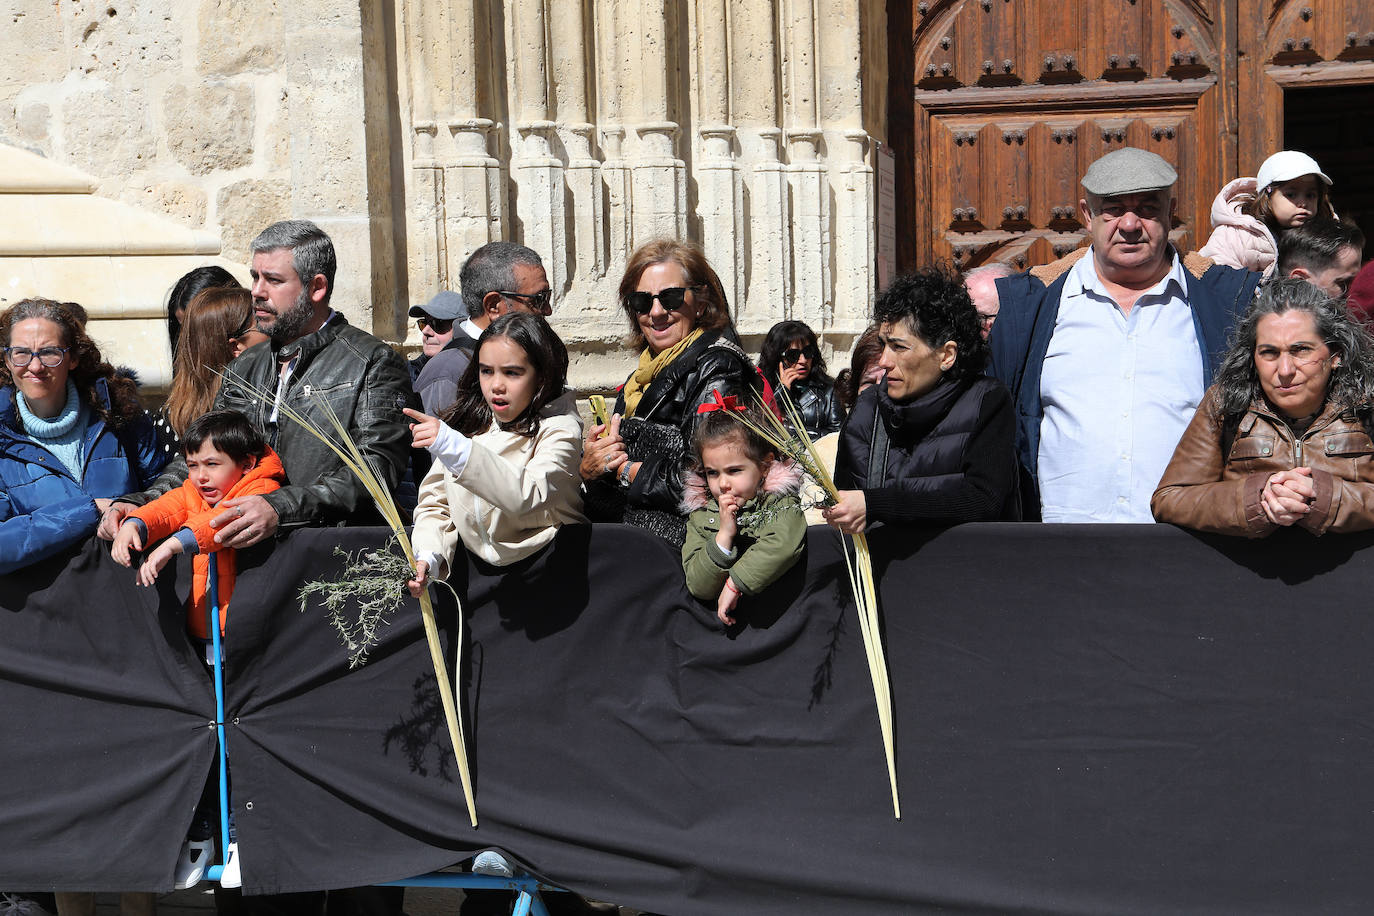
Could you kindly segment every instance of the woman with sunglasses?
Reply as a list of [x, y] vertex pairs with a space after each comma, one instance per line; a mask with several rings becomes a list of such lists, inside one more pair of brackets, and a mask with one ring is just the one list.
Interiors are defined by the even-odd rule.
[[173, 382], [165, 405], [158, 418], [159, 426], [170, 452], [175, 453], [181, 435], [189, 424], [210, 410], [221, 385], [221, 374], [231, 361], [250, 347], [265, 342], [268, 336], [256, 328], [251, 292], [240, 287], [206, 289], [191, 301], [184, 318], [181, 339], [175, 363]]
[[1374, 528], [1374, 445], [1369, 432], [1374, 426], [1374, 360], [1369, 334], [1336, 302], [1306, 280], [1280, 279], [1265, 285], [1240, 327], [1210, 389], [1183, 435], [1150, 503], [1155, 519], [1199, 530], [1257, 538], [1294, 524], [1314, 535]]
[[104, 511], [115, 498], [147, 487], [168, 460], [149, 417], [142, 408], [134, 380], [116, 375], [71, 310], [52, 300], [26, 298], [0, 315], [0, 575], [73, 547], [94, 533]]
[[619, 287], [619, 297], [630, 327], [630, 341], [639, 351], [638, 365], [621, 388], [610, 423], [589, 428], [580, 469], [584, 483], [588, 515], [595, 521], [618, 521], [650, 530], [680, 547], [686, 536], [686, 514], [682, 508], [684, 459], [701, 409], [729, 396], [742, 406], [750, 403], [758, 373], [736, 341], [722, 284], [698, 245], [674, 240], [656, 240], [633, 252]]
[[807, 433], [813, 441], [840, 430], [844, 423], [845, 411], [837, 399], [834, 382], [826, 371], [826, 364], [820, 352], [815, 332], [805, 322], [789, 320], [775, 324], [766, 335], [760, 354], [760, 369], [775, 391], [785, 390], [798, 412]]

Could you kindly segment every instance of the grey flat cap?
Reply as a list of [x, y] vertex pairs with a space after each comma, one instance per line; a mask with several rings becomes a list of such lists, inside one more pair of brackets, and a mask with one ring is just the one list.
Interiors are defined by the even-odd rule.
[[1173, 186], [1178, 180], [1177, 172], [1167, 161], [1157, 154], [1133, 147], [1125, 147], [1102, 156], [1090, 165], [1081, 182], [1083, 187], [1090, 193], [1100, 197], [1110, 197], [1155, 191]]
[[427, 304], [412, 306], [409, 310], [409, 315], [416, 318], [425, 317], [441, 320], [449, 320], [468, 316], [467, 308], [460, 295], [451, 291], [444, 290], [437, 293]]

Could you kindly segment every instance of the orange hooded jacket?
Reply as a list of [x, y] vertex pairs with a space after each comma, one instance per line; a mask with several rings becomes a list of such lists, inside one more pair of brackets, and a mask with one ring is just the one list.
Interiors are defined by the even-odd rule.
[[[226, 549], [214, 541], [215, 530], [208, 523], [226, 510], [208, 505], [194, 483], [189, 478], [180, 488], [171, 491], [131, 513], [129, 517], [139, 519], [148, 527], [146, 545], [151, 545], [184, 527], [192, 531], [199, 549], [193, 558], [193, 580], [187, 628], [193, 636], [209, 639], [207, 627], [209, 562], [211, 555], [215, 555], [218, 568], [219, 626], [223, 634], [235, 578], [234, 549]], [[279, 456], [268, 446], [265, 456], [231, 487], [224, 499], [263, 494], [279, 489], [287, 480]]]

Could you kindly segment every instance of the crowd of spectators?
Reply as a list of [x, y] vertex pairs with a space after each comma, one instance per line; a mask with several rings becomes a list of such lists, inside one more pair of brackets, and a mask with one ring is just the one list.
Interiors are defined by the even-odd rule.
[[[839, 499], [819, 509], [825, 523], [850, 534], [885, 525], [1017, 520], [1078, 523], [1163, 522], [1254, 538], [1291, 525], [1314, 535], [1374, 527], [1374, 357], [1364, 325], [1374, 278], [1360, 263], [1365, 236], [1334, 213], [1329, 179], [1310, 158], [1287, 150], [1267, 160], [1258, 177], [1228, 184], [1213, 210], [1218, 230], [1200, 254], [1180, 251], [1171, 241], [1178, 175], [1156, 154], [1128, 147], [1100, 157], [1083, 176], [1079, 212], [1090, 245], [1027, 273], [994, 263], [963, 274], [936, 265], [896, 279], [875, 301], [873, 327], [853, 341], [852, 364], [832, 380], [816, 330], [797, 320], [782, 321], [765, 334], [757, 365], [741, 343], [721, 281], [698, 245], [669, 238], [631, 252], [617, 291], [634, 363], [608, 414], [585, 425], [567, 388], [568, 352], [548, 322], [555, 298], [538, 252], [498, 241], [472, 252], [461, 272], [460, 285], [410, 309], [423, 335], [422, 353], [410, 362], [330, 307], [338, 264], [330, 237], [308, 220], [276, 222], [252, 241], [251, 290], [217, 267], [193, 271], [176, 284], [167, 309], [176, 375], [157, 423], [141, 406], [135, 381], [103, 361], [78, 304], [28, 298], [0, 315], [0, 573], [11, 573], [98, 536], [152, 549], [124, 529], [141, 522], [137, 509], [187, 484], [189, 457], [179, 440], [201, 415], [232, 410], [246, 419], [284, 469], [280, 487], [207, 500], [208, 526], [179, 542], [188, 552], [252, 547], [304, 526], [378, 524], [379, 516], [364, 486], [333, 453], [287, 418], [284, 407], [322, 421], [327, 405], [386, 487], [417, 483], [416, 543], [421, 552], [412, 592], [447, 574], [461, 549], [497, 567], [539, 552], [566, 523], [616, 522], [641, 528], [680, 548], [687, 539], [691, 481], [757, 470], [748, 494], [765, 493], [773, 460], [752, 446], [738, 468], [705, 466], [697, 431], [705, 416], [747, 404], [782, 416], [832, 457]], [[399, 889], [360, 889], [272, 903], [277, 909], [398, 913]], [[731, 557], [730, 544], [703, 545], [698, 525], [694, 556]], [[713, 486], [712, 512], [744, 502]], [[749, 618], [736, 592], [722, 621]], [[703, 566], [713, 594], [729, 576]]]

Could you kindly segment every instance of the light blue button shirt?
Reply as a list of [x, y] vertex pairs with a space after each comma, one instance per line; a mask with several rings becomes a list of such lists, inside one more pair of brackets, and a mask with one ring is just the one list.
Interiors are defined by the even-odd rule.
[[1149, 502], [1181, 436], [1204, 394], [1203, 358], [1189, 305], [1184, 267], [1175, 253], [1169, 274], [1137, 299], [1128, 315], [1121, 310], [1097, 275], [1091, 248], [1066, 277], [1055, 327], [1047, 352], [1041, 382], [1042, 417], [1038, 461], [1042, 515], [1044, 522], [1110, 523], [1153, 522]]

